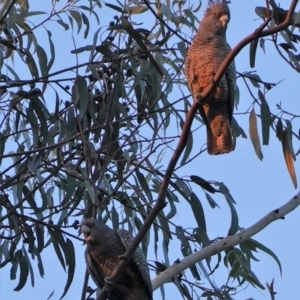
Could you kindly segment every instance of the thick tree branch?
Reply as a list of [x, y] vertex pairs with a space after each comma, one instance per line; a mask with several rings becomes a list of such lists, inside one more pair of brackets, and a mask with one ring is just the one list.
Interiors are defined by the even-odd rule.
[[15, 0], [6, 0], [6, 2], [5, 0], [3, 4], [2, 2], [2, 6], [0, 12], [0, 24], [2, 24], [4, 20], [9, 13], [11, 9], [15, 3]]
[[179, 263], [175, 263], [155, 278], [152, 282], [153, 290], [158, 288], [165, 283], [170, 282], [170, 280], [183, 271], [188, 268], [194, 265], [198, 262], [211, 256], [233, 247], [247, 240], [265, 228], [274, 221], [285, 218], [283, 217], [295, 209], [300, 205], [300, 192], [295, 196], [288, 202], [284, 205], [277, 209], [269, 213], [260, 220], [253, 225], [246, 229], [232, 236], [229, 236], [215, 243], [208, 246], [197, 252], [192, 254], [184, 259]]
[[[199, 104], [194, 102], [189, 111], [177, 146], [168, 165], [165, 175], [161, 184], [156, 204], [142, 226], [130, 245], [109, 279], [112, 285], [114, 285], [129, 261], [137, 247], [151, 226], [153, 222], [159, 213], [166, 205], [166, 196], [171, 177], [181, 154], [185, 148], [189, 132], [196, 112]], [[290, 25], [295, 8], [299, 0], [293, 0], [291, 4], [285, 21], [277, 26], [264, 30], [264, 29], [268, 24], [272, 17], [269, 17], [256, 31], [245, 38], [233, 48], [221, 65], [218, 71], [213, 78], [213, 83], [211, 84], [201, 93], [200, 98], [205, 99], [212, 91], [215, 85], [216, 85], [231, 62], [243, 48], [251, 42], [261, 37], [272, 35], [284, 29]], [[106, 291], [110, 290], [111, 288], [110, 284], [106, 283], [96, 300], [104, 300], [106, 296]], [[232, 242], [232, 238], [237, 244], [241, 242], [240, 237], [243, 241], [243, 236], [238, 235], [233, 236], [238, 238], [237, 240], [232, 237], [228, 237], [223, 240], [223, 242]], [[211, 247], [214, 249], [220, 243], [217, 243], [202, 250], [205, 254], [208, 251], [207, 248]], [[161, 282], [164, 283], [174, 276], [173, 274], [172, 277], [164, 277], [166, 278]], [[197, 258], [197, 260], [191, 260], [195, 263], [203, 258]], [[277, 213], [273, 212], [274, 216], [274, 221]], [[193, 254], [189, 258], [190, 259], [194, 258]], [[209, 252], [209, 256], [215, 253]], [[176, 268], [175, 265], [169, 268]], [[186, 268], [185, 264], [182, 270]], [[158, 287], [155, 284], [154, 287]]]

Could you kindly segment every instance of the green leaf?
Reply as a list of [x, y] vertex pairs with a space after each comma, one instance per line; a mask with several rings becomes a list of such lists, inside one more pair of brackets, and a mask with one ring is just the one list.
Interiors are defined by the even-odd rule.
[[23, 257], [25, 260], [28, 267], [31, 280], [31, 286], [34, 287], [34, 274], [30, 259], [29, 258], [26, 250], [23, 244], [22, 249], [24, 257], [23, 255]]
[[82, 18], [83, 22], [86, 26], [86, 28], [84, 34], [84, 38], [86, 39], [88, 35], [90, 27], [89, 20], [86, 16], [85, 14], [81, 13]]
[[259, 41], [260, 46], [262, 49], [265, 55], [266, 52], [265, 51], [265, 39], [264, 38], [260, 38]]
[[47, 56], [47, 55], [44, 49], [39, 45], [38, 44], [36, 48], [37, 52], [37, 55], [39, 60], [39, 64], [41, 72], [41, 74], [44, 78], [45, 77], [48, 75]]
[[126, 18], [122, 18], [121, 21], [124, 28], [129, 34], [133, 38], [134, 38], [137, 43], [142, 50], [145, 51], [145, 54], [149, 59], [152, 64], [160, 75], [163, 76], [163, 72], [162, 72], [160, 67], [156, 61], [153, 57], [150, 51], [148, 51], [148, 49], [144, 42], [143, 43], [143, 38], [138, 31], [135, 30], [132, 25]]
[[193, 230], [193, 235], [199, 244], [205, 247], [211, 244], [206, 231], [199, 227]]
[[49, 44], [50, 46], [50, 51], [51, 57], [48, 63], [47, 68], [47, 74], [48, 74], [54, 62], [55, 58], [55, 47], [54, 45], [51, 36], [52, 38], [52, 34], [51, 32], [47, 30]]
[[67, 238], [66, 240], [65, 247], [65, 253], [66, 263], [68, 267], [68, 277], [67, 282], [65, 286], [63, 294], [60, 299], [62, 299], [66, 294], [69, 288], [70, 287], [74, 277], [76, 263], [75, 258], [75, 253], [74, 246], [70, 239]]
[[27, 201], [30, 206], [34, 211], [34, 212], [38, 212], [38, 208], [35, 201], [34, 196], [34, 194], [29, 192], [31, 191], [29, 189], [25, 183], [22, 188], [23, 195], [25, 196]]
[[[14, 253], [14, 258], [12, 262], [12, 265], [10, 271], [10, 278], [11, 280], [15, 280], [16, 279], [16, 275], [19, 263], [22, 257], [22, 250], [20, 249]], [[16, 247], [16, 246], [13, 242], [12, 246]], [[11, 249], [10, 251], [10, 255], [12, 253]]]
[[[184, 257], [186, 257], [192, 254], [192, 250], [190, 246], [189, 242], [185, 235], [183, 228], [180, 226], [176, 226], [176, 234], [177, 238], [181, 241], [181, 250]], [[195, 279], [200, 280], [200, 276], [195, 265], [194, 265], [190, 267], [190, 269]]]
[[36, 265], [38, 265], [38, 269], [41, 277], [43, 278], [45, 273], [44, 274], [44, 269], [41, 257], [39, 253], [36, 255], [38, 264]]
[[69, 25], [62, 20], [56, 20], [58, 24], [60, 24], [65, 30], [66, 32], [69, 28]]
[[200, 186], [204, 189], [211, 193], [216, 193], [220, 192], [214, 188], [209, 182], [198, 176], [194, 175], [193, 175], [189, 177], [191, 178], [190, 179], [195, 183]]
[[34, 244], [35, 238], [33, 234], [33, 232], [31, 226], [29, 226], [25, 221], [23, 224], [25, 230], [24, 231], [25, 234], [28, 240], [28, 252], [32, 254], [33, 256], [35, 246]]
[[235, 208], [233, 204], [229, 201], [227, 201], [229, 206], [230, 206], [231, 216], [231, 223], [230, 227], [228, 231], [228, 235], [233, 235], [237, 232], [239, 227], [238, 222], [238, 216]]
[[15, 71], [15, 70], [8, 65], [4, 63], [4, 64], [8, 70], [14, 77], [14, 78], [16, 81], [20, 81], [21, 80], [19, 76]]
[[32, 132], [33, 140], [32, 147], [34, 148], [38, 146], [39, 136], [39, 132], [38, 130], [39, 126], [37, 120], [37, 118], [33, 111], [31, 107], [30, 108], [26, 108], [27, 121], [30, 123]]
[[26, 15], [27, 18], [31, 16], [41, 15], [48, 14], [46, 12], [40, 11], [29, 11], [31, 12], [27, 12]]
[[80, 76], [79, 75], [76, 79], [75, 83], [78, 89], [79, 93], [79, 99], [78, 104], [79, 114], [82, 119], [85, 115], [89, 104], [89, 99], [90, 99], [88, 91], [87, 83], [86, 79]]
[[149, 188], [149, 184], [146, 180], [143, 174], [136, 169], [136, 172], [137, 178], [142, 188], [146, 194], [148, 198], [150, 204], [151, 203], [153, 202], [153, 198], [151, 192]]
[[41, 141], [42, 139], [42, 146], [45, 146], [47, 144], [48, 140], [48, 130], [47, 119], [50, 115], [47, 109], [43, 103], [38, 97], [37, 95], [34, 95], [30, 97], [31, 102], [30, 104], [30, 108], [36, 113], [37, 117], [40, 122], [40, 128], [41, 132], [40, 139]]
[[57, 256], [64, 270], [66, 269], [65, 262], [60, 248], [61, 244], [61, 242], [63, 239], [62, 233], [59, 231], [53, 229], [49, 227], [48, 226], [48, 231], [51, 237], [51, 241], [52, 243]]
[[261, 149], [260, 140], [257, 127], [257, 119], [256, 114], [254, 108], [253, 108], [250, 113], [249, 122], [249, 128], [250, 138], [254, 148], [256, 154], [261, 161], [263, 159], [263, 155]]
[[121, 13], [123, 13], [123, 9], [120, 7], [107, 3], [105, 3], [105, 6], [107, 6]]
[[175, 186], [182, 192], [186, 199], [190, 197], [191, 193], [191, 191], [189, 187], [183, 180], [179, 179], [177, 179], [174, 184], [175, 184]]
[[48, 297], [47, 300], [50, 300], [54, 294], [54, 290], [53, 290]]
[[43, 225], [36, 223], [35, 226], [35, 233], [37, 241], [37, 246], [36, 251], [39, 253], [41, 253], [44, 248], [44, 229]]
[[110, 217], [112, 222], [113, 228], [116, 232], [118, 228], [119, 230], [119, 215], [114, 206], [113, 206], [110, 212]]
[[4, 153], [5, 149], [5, 144], [7, 139], [5, 137], [7, 136], [5, 135], [4, 134], [0, 132], [0, 166], [2, 163], [2, 157]]
[[163, 233], [162, 246], [165, 260], [165, 264], [170, 265], [169, 258], [169, 244], [171, 236], [169, 225], [167, 220], [165, 216], [163, 211], [161, 211], [157, 217], [161, 226], [162, 232]]
[[243, 129], [244, 128], [241, 128], [234, 117], [232, 117], [232, 121], [231, 126], [234, 138], [241, 136], [242, 137], [247, 139], [247, 136]]
[[281, 119], [278, 119], [276, 126], [276, 136], [279, 140], [280, 141], [282, 140], [283, 130], [283, 125]]
[[69, 12], [73, 19], [76, 21], [78, 28], [77, 35], [80, 31], [82, 26], [82, 20], [81, 15], [78, 11], [74, 10], [69, 10]]
[[146, 6], [139, 5], [137, 6], [130, 6], [129, 9], [130, 14], [141, 14], [147, 11], [148, 11], [148, 7]]
[[257, 47], [258, 43], [258, 39], [254, 39], [256, 40], [251, 41], [250, 46], [250, 67], [253, 68], [255, 67], [255, 60]]
[[282, 267], [280, 261], [274, 252], [262, 244], [252, 238], [249, 238], [249, 241], [253, 243], [255, 246], [256, 247], [262, 251], [268, 254], [275, 260], [278, 265], [280, 272], [281, 275], [282, 273]]
[[[184, 153], [182, 159], [180, 163], [181, 166], [185, 164], [187, 159], [188, 159], [190, 155], [193, 148], [193, 136], [191, 132], [192, 131], [189, 131], [188, 136]], [[180, 125], [182, 129], [183, 128], [184, 122], [182, 121], [180, 121]]]
[[175, 16], [167, 5], [163, 4], [161, 6], [161, 12], [166, 18], [167, 19], [173, 22], [177, 21], [176, 20], [176, 17]]
[[269, 107], [264, 95], [263, 94], [259, 89], [258, 91], [258, 95], [261, 101], [261, 115], [262, 129], [263, 145], [268, 145], [269, 143], [270, 128], [271, 120], [271, 115]]
[[26, 56], [25, 60], [30, 71], [33, 78], [35, 79], [39, 78], [39, 75], [37, 66], [33, 57], [29, 51], [26, 51]]
[[207, 193], [205, 193], [207, 199], [209, 203], [212, 208], [218, 207], [221, 208], [219, 206], [211, 196]]
[[247, 73], [245, 74], [248, 79], [249, 77], [249, 79], [254, 87], [258, 88], [260, 87], [259, 82], [261, 82], [262, 81], [260, 77], [256, 74], [251, 73]]
[[174, 202], [178, 202], [177, 196], [172, 193], [168, 191], [167, 194], [167, 198], [169, 201], [169, 205], [170, 203], [171, 208], [169, 212], [166, 216], [166, 219], [169, 220], [171, 219], [176, 215], [177, 211], [176, 204], [175, 206]]
[[26, 284], [29, 272], [29, 269], [26, 261], [22, 253], [22, 250], [19, 250], [16, 252], [16, 256], [18, 256], [20, 271], [20, 273], [19, 282], [17, 286], [14, 290], [15, 291], [20, 291], [25, 285]]
[[198, 197], [192, 191], [190, 199], [190, 203], [194, 216], [199, 228], [201, 228], [205, 233], [206, 231], [206, 224], [204, 212], [202, 205]]
[[234, 206], [236, 203], [232, 196], [231, 195], [227, 187], [222, 183], [218, 183], [220, 191], [222, 192], [230, 208], [231, 214], [231, 224], [228, 233], [228, 235], [233, 235], [237, 232], [239, 228], [239, 224], [238, 215], [236, 210]]

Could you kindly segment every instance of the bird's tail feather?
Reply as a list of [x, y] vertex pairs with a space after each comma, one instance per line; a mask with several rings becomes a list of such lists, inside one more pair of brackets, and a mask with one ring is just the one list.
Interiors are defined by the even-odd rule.
[[207, 126], [207, 150], [210, 155], [224, 154], [233, 151], [233, 147], [232, 136], [229, 122], [226, 123], [228, 124], [223, 124], [223, 126], [216, 131], [213, 126]]

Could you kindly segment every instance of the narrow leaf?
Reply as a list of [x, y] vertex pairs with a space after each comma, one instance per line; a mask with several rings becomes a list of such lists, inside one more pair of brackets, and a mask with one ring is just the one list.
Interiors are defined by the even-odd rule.
[[[64, 270], [65, 270], [66, 266], [65, 267], [65, 262], [62, 254], [61, 249], [60, 249], [58, 240], [60, 240], [60, 238], [63, 238], [61, 232], [51, 229], [53, 228], [48, 227], [48, 231], [51, 237], [51, 239], [54, 249], [61, 264]], [[61, 236], [61, 237], [59, 236], [60, 234]]]
[[[25, 285], [26, 284], [29, 272], [29, 269], [26, 261], [24, 257], [21, 252], [20, 257], [19, 265], [20, 267], [20, 273], [19, 282], [17, 286], [14, 290], [15, 291], [20, 291]], [[22, 253], [22, 250], [18, 250], [18, 252], [21, 251]]]
[[66, 250], [65, 255], [66, 259], [66, 263], [68, 267], [68, 277], [67, 282], [65, 286], [63, 294], [60, 299], [62, 299], [66, 294], [73, 280], [74, 275], [75, 271], [75, 252], [73, 243], [67, 237], [65, 245]]
[[295, 188], [297, 188], [297, 180], [294, 166], [293, 153], [292, 149], [291, 148], [292, 146], [289, 142], [288, 129], [285, 129], [282, 134], [282, 141], [281, 139], [282, 144], [283, 152], [287, 168], [293, 183]]
[[204, 212], [202, 205], [199, 199], [196, 195], [196, 194], [192, 192], [191, 195], [190, 199], [190, 203], [194, 216], [199, 228], [200, 228], [206, 232], [206, 224]]
[[[186, 164], [185, 163], [187, 159], [188, 159], [193, 148], [193, 136], [191, 132], [192, 131], [189, 131], [187, 140], [185, 149], [183, 157], [180, 163], [180, 165]], [[180, 121], [180, 125], [182, 129], [183, 127], [183, 123], [184, 125], [183, 121]]]
[[258, 90], [258, 94], [261, 101], [261, 115], [262, 131], [263, 145], [268, 145], [269, 143], [270, 128], [271, 120], [271, 115], [268, 103], [267, 102], [264, 95], [263, 94], [260, 90]]
[[281, 275], [282, 273], [282, 267], [280, 261], [274, 252], [262, 244], [255, 240], [251, 238], [250, 237], [249, 241], [255, 244], [256, 247], [261, 250], [268, 254], [275, 260], [278, 265]]
[[44, 49], [39, 45], [37, 45], [37, 55], [39, 60], [39, 64], [41, 72], [41, 74], [43, 77], [48, 75], [47, 59], [47, 55]]
[[256, 114], [254, 108], [253, 108], [250, 114], [249, 121], [250, 124], [249, 128], [250, 138], [251, 140], [257, 156], [261, 160], [263, 159], [263, 155], [261, 149], [260, 140], [257, 127], [257, 119]]
[[214, 188], [209, 182], [198, 176], [194, 175], [193, 175], [189, 177], [191, 178], [190, 179], [195, 183], [211, 193], [220, 192]]
[[137, 178], [142, 188], [146, 194], [148, 198], [149, 202], [153, 202], [153, 198], [151, 192], [149, 188], [149, 185], [146, 180], [143, 174], [136, 169], [136, 172]]
[[258, 39], [253, 40], [250, 44], [250, 67], [253, 68], [255, 67], [255, 60], [257, 47], [258, 43]]
[[123, 12], [123, 9], [120, 7], [107, 3], [105, 3], [105, 5], [121, 13]]

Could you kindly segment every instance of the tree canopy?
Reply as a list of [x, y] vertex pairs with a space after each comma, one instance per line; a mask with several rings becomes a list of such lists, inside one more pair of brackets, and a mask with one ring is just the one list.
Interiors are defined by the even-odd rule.
[[[253, 32], [244, 32], [244, 39], [235, 44], [213, 79], [217, 81], [231, 61], [239, 56], [241, 50], [247, 47], [249, 63], [243, 71], [237, 64], [237, 94], [244, 96], [236, 99], [232, 129], [236, 150], [228, 155], [207, 158], [203, 121], [196, 112], [199, 104], [192, 102], [184, 74], [184, 62], [187, 49], [197, 29], [207, 1], [112, 1], [90, 0], [52, 1], [40, 7], [32, 0], [3, 0], [0, 9], [1, 38], [0, 58], [0, 268], [9, 269], [7, 280], [17, 280], [14, 290], [21, 294], [25, 285], [34, 285], [36, 276], [45, 277], [44, 263], [51, 248], [52, 256], [66, 273], [63, 292], [59, 297], [66, 299], [78, 266], [85, 264], [84, 258], [77, 253], [78, 247], [83, 247], [79, 226], [83, 218], [100, 218], [114, 229], [124, 228], [138, 235], [124, 256], [130, 257], [139, 242], [148, 260], [156, 299], [169, 299], [166, 283], [173, 285], [179, 299], [233, 299], [250, 285], [258, 289], [268, 289], [271, 297], [275, 297], [272, 283], [264, 284], [256, 274], [253, 264], [257, 261], [256, 253], [264, 253], [270, 256], [281, 272], [283, 267], [275, 249], [271, 249], [253, 236], [274, 221], [282, 218], [299, 205], [299, 194], [260, 220], [261, 214], [252, 220], [253, 226], [243, 229], [236, 206], [242, 199], [236, 199], [222, 174], [237, 166], [233, 160], [244, 139], [249, 152], [239, 160], [248, 160], [250, 152], [263, 161], [263, 146], [282, 148], [279, 160], [285, 161], [286, 171], [282, 165], [282, 176], [289, 176], [293, 186], [297, 189], [297, 177], [294, 163], [300, 151], [292, 146], [299, 140], [297, 107], [286, 99], [270, 99], [270, 93], [280, 91], [284, 77], [277, 69], [277, 81], [256, 71], [260, 54], [273, 65], [279, 60], [297, 75], [300, 71], [298, 48], [300, 20], [295, 10], [298, 1], [289, 1], [281, 8], [275, 0], [261, 1], [259, 8], [253, 5], [257, 18]], [[96, 298], [94, 284], [84, 281], [81, 299]], [[210, 220], [211, 210], [227, 211], [214, 225]], [[216, 160], [218, 165], [214, 170], [215, 179], [208, 176], [211, 160]], [[228, 28], [229, 34], [238, 27], [233, 18]], [[206, 98], [214, 87], [214, 82], [202, 94]], [[225, 270], [226, 274], [216, 283], [213, 278]], [[277, 55], [275, 63], [268, 53], [271, 48]], [[242, 178], [248, 171], [244, 168], [239, 174]], [[120, 260], [120, 270], [127, 260]], [[291, 82], [290, 89], [298, 83]], [[112, 283], [121, 271], [117, 271]]]

